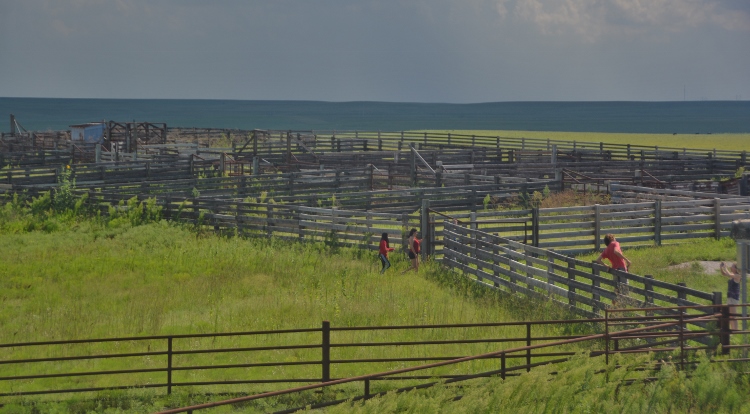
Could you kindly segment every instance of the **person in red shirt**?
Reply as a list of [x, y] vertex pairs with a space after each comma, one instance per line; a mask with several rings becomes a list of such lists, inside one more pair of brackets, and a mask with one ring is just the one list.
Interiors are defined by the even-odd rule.
[[613, 269], [627, 272], [632, 262], [624, 256], [621, 250], [619, 242], [617, 242], [613, 234], [607, 234], [604, 239], [606, 247], [599, 257], [595, 261], [601, 265], [605, 265], [602, 259], [607, 259], [611, 264], [611, 268]]
[[383, 265], [380, 273], [382, 274], [392, 265], [388, 259], [388, 252], [395, 250], [389, 247], [389, 241], [387, 233], [383, 233], [380, 241], [379, 250], [379, 257]]

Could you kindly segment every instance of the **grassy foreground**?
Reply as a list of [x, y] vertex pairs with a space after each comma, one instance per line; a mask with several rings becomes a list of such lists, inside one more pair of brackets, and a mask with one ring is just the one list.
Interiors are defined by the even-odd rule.
[[[705, 360], [689, 376], [668, 365], [655, 374], [649, 371], [639, 371], [642, 359], [616, 357], [616, 364], [604, 365], [603, 357], [591, 358], [585, 355], [580, 355], [563, 364], [536, 368], [529, 373], [510, 379], [489, 378], [476, 381], [473, 386], [458, 389], [445, 384], [422, 391], [414, 391], [399, 395], [391, 394], [369, 400], [363, 403], [345, 404], [329, 409], [330, 413], [560, 413], [749, 413], [748, 396], [750, 385], [747, 375], [740, 375], [725, 365], [712, 364]], [[625, 385], [634, 380], [633, 385]]]
[[670, 147], [679, 148], [708, 149], [743, 151], [750, 149], [750, 134], [746, 133], [736, 134], [647, 134], [625, 133], [575, 132], [539, 131], [476, 130], [439, 130], [431, 131], [418, 131], [421, 132], [449, 133], [467, 135], [497, 136], [515, 138], [530, 138], [610, 143], [615, 144], [623, 144]]
[[[87, 218], [72, 213], [35, 212], [10, 202], [0, 210], [0, 305], [0, 343], [127, 336], [318, 327], [322, 320], [330, 320], [333, 326], [345, 326], [488, 322], [557, 318], [566, 316], [558, 309], [539, 302], [515, 299], [482, 290], [434, 264], [425, 265], [419, 275], [399, 273], [407, 264], [398, 254], [393, 257], [394, 267], [381, 277], [374, 253], [355, 249], [334, 249], [321, 244], [303, 244], [224, 237], [155, 219], [145, 224], [127, 217]], [[168, 406], [181, 406], [219, 398], [184, 388], [167, 398], [162, 390], [109, 391], [90, 396], [74, 396], [58, 402], [59, 396], [5, 399], [1, 412], [150, 412]], [[665, 264], [707, 258], [732, 258], [732, 242], [705, 240], [686, 245], [628, 251], [638, 273], [653, 273], [668, 278], [688, 277], [681, 273], [658, 273]], [[513, 397], [515, 406], [538, 407], [527, 412], [544, 411], [541, 401], [596, 399], [598, 394], [583, 388], [571, 394], [580, 377], [569, 377], [563, 391], [540, 394], [517, 394], [524, 386], [544, 387], [547, 370], [507, 381], [519, 385], [518, 392], [503, 385], [501, 402]], [[396, 405], [386, 397], [357, 408], [369, 412], [425, 412], [459, 407], [444, 398], [455, 390], [435, 391], [396, 397]], [[315, 360], [316, 355], [292, 351], [286, 354], [236, 358], [230, 362]], [[72, 380], [50, 380], [48, 387], [113, 386], [106, 377], [88, 377]], [[443, 346], [430, 352], [448, 355], [472, 355], [500, 348], [479, 343], [475, 346]], [[54, 372], [130, 368], [127, 362], [112, 362], [102, 366], [72, 363], [52, 367]], [[395, 357], [396, 349], [345, 350], [335, 358]], [[397, 368], [401, 365], [361, 366], [354, 364], [332, 373], [339, 377]], [[490, 333], [487, 329], [468, 329], [462, 334], [467, 338], [523, 335], [522, 329]], [[11, 348], [3, 351], [1, 359], [61, 355]], [[126, 343], [96, 349], [96, 353], [139, 351]], [[15, 370], [0, 367], [0, 376], [42, 373], [35, 369]], [[389, 340], [421, 340], [424, 334], [403, 331]], [[498, 387], [497, 380], [487, 380], [487, 385], [467, 391], [473, 396]], [[383, 338], [356, 333], [339, 340], [372, 341]], [[287, 375], [284, 368], [271, 368], [247, 375]], [[222, 379], [223, 372], [207, 371], [198, 379], [211, 380]], [[430, 339], [454, 338], [450, 332], [434, 331]], [[262, 337], [247, 346], [270, 345], [273, 338]], [[270, 407], [254, 405], [237, 409], [248, 412], [263, 411]], [[159, 381], [159, 377], [132, 377], [132, 381]], [[204, 358], [194, 363], [207, 364], [226, 362]], [[206, 347], [206, 341], [196, 341], [186, 347]], [[236, 346], [240, 343], [227, 340], [218, 346]], [[233, 392], [252, 392], [252, 388], [232, 388]], [[558, 331], [552, 326], [539, 334], [553, 334]], [[375, 385], [372, 392], [388, 389], [386, 385]], [[227, 392], [229, 387], [216, 387], [211, 392]], [[488, 405], [488, 412], [502, 411], [495, 405]], [[318, 369], [309, 368], [308, 376], [318, 375]], [[7, 382], [2, 382], [2, 393], [10, 390]], [[474, 407], [466, 395], [466, 407]], [[27, 383], [11, 389], [24, 390]]]
[[[523, 300], [512, 300], [478, 288], [435, 264], [427, 264], [417, 273], [400, 274], [407, 264], [398, 254], [393, 257], [394, 267], [382, 276], [374, 252], [355, 249], [333, 249], [321, 243], [309, 244], [221, 237], [163, 221], [137, 225], [121, 218], [82, 218], [73, 214], [31, 216], [7, 204], [0, 216], [0, 249], [4, 250], [0, 268], [0, 343], [134, 336], [268, 330], [320, 327], [321, 321], [329, 320], [334, 327], [489, 322], [566, 317], [558, 308]], [[146, 400], [157, 407], [185, 405], [210, 398], [187, 386], [166, 397], [163, 390], [100, 393], [97, 397], [70, 396], [61, 412], [79, 412], [78, 406], [97, 411], [94, 401], [131, 405]], [[419, 331], [364, 332], [338, 333], [333, 342], [409, 341], [466, 338], [523, 337], [524, 326], [498, 330], [478, 329]], [[45, 381], [0, 381], [0, 392], [29, 391], [42, 388], [110, 387], [120, 384], [164, 383], [163, 373], [50, 379]], [[498, 349], [498, 345], [485, 344], [439, 345], [429, 348], [341, 348], [331, 355], [335, 359], [349, 359], [477, 354]], [[316, 378], [321, 374], [318, 365], [255, 368], [176, 373], [175, 382], [224, 380], [235, 378]], [[29, 366], [0, 365], [0, 377], [26, 375], [163, 366], [164, 360], [149, 361], [107, 360], [95, 363], [80, 361]], [[159, 342], [143, 344], [124, 341], [86, 348], [0, 348], [1, 360], [92, 354], [135, 352], [164, 348]], [[206, 365], [284, 361], [288, 362], [320, 360], [319, 350], [291, 350], [279, 352], [198, 355], [180, 365]], [[320, 342], [320, 335], [302, 334], [291, 336], [267, 335], [248, 338], [235, 337], [176, 342], [182, 350], [246, 346], [269, 346]], [[404, 367], [403, 363], [338, 364], [331, 373], [337, 378]], [[3, 398], [0, 402], [22, 409], [52, 410], [58, 395], [23, 398]], [[199, 392], [254, 392], [290, 386], [286, 384], [251, 386], [220, 386], [201, 388]], [[554, 326], [536, 329], [535, 335], [553, 335], [558, 332]], [[496, 363], [485, 359], [472, 369], [493, 369]], [[387, 389], [392, 385], [379, 382], [372, 390]], [[432, 374], [454, 372], [454, 366]]]

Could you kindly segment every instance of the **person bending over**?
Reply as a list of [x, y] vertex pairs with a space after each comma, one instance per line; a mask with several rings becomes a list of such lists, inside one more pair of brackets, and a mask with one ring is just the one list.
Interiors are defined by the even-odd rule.
[[607, 259], [611, 264], [611, 269], [627, 272], [632, 262], [624, 256], [621, 250], [620, 245], [613, 234], [607, 234], [604, 239], [604, 242], [606, 247], [604, 250], [596, 260], [596, 262], [602, 265], [606, 265], [603, 261], [603, 259]]

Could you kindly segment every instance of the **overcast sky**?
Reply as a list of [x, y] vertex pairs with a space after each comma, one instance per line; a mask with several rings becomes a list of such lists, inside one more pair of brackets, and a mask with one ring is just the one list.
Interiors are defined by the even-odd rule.
[[0, 0], [0, 97], [163, 98], [204, 98], [208, 99], [447, 102], [619, 100], [665, 101], [750, 99], [750, 0], [194, 0]]

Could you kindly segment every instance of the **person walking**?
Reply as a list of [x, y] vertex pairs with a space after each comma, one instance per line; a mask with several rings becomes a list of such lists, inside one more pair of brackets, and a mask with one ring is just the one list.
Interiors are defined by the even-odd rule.
[[401, 273], [405, 273], [413, 269], [416, 272], [418, 272], [419, 264], [420, 241], [417, 237], [417, 230], [414, 228], [410, 230], [407, 242], [408, 253], [407, 251], [408, 256], [411, 261], [411, 266]]
[[379, 248], [379, 257], [381, 261], [383, 266], [379, 274], [383, 274], [387, 269], [391, 267], [391, 263], [388, 259], [388, 252], [395, 250], [389, 246], [389, 241], [387, 233], [382, 233]]
[[627, 272], [632, 262], [624, 256], [621, 250], [620, 244], [616, 240], [615, 236], [612, 234], [607, 234], [604, 239], [604, 242], [606, 247], [604, 250], [596, 260], [596, 262], [602, 265], [606, 265], [603, 261], [603, 259], [607, 259], [610, 263], [612, 269]]
[[740, 304], [740, 289], [741, 275], [737, 267], [736, 263], [732, 263], [731, 267], [727, 268], [725, 263], [721, 261], [720, 268], [721, 274], [727, 278], [728, 278], [727, 297], [727, 303], [730, 307], [730, 314], [732, 314], [730, 325], [730, 330], [738, 330], [738, 321], [734, 318], [740, 313], [738, 305]]

